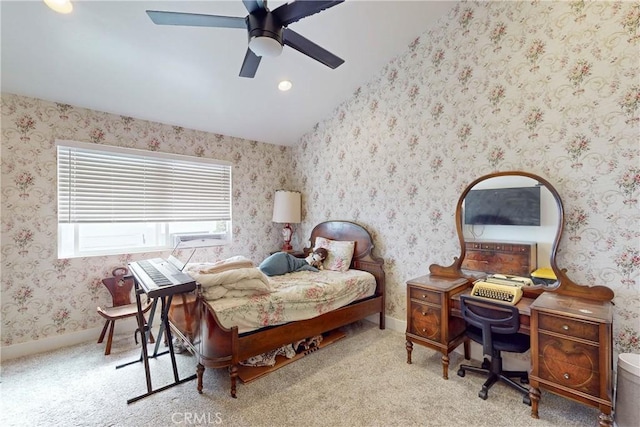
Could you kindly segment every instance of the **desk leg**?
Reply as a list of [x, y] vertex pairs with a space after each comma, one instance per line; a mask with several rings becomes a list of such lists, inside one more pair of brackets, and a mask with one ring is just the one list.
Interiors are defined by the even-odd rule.
[[529, 392], [529, 396], [531, 401], [531, 417], [539, 420], [538, 409], [539, 402], [541, 399], [541, 393], [537, 383], [535, 384], [530, 384]]
[[407, 358], [407, 362], [408, 364], [412, 364], [412, 356], [413, 344], [411, 341], [407, 340], [406, 342]]
[[[613, 421], [612, 417], [610, 413], [601, 412], [598, 418], [599, 424], [600, 427], [612, 427], [613, 425]], [[608, 408], [608, 412], [612, 409]]]
[[448, 354], [445, 349], [445, 351], [441, 359], [442, 360], [443, 372], [443, 377], [445, 380], [448, 379], [448, 374], [449, 360]]

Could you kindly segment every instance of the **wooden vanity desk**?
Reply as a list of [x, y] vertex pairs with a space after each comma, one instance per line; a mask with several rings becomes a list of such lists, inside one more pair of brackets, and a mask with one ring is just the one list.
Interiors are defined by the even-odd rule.
[[449, 353], [463, 343], [465, 359], [469, 358], [469, 341], [465, 337], [465, 324], [460, 312], [460, 295], [470, 292], [473, 281], [484, 276], [488, 272], [501, 273], [490, 265], [483, 272], [463, 270], [466, 248], [473, 246], [464, 240], [462, 214], [465, 196], [477, 183], [497, 177], [527, 177], [548, 190], [557, 207], [557, 232], [552, 243], [549, 263], [557, 278], [557, 282], [551, 285], [525, 286], [523, 296], [517, 305], [520, 313], [521, 333], [529, 334], [531, 341], [531, 366], [529, 375], [531, 407], [531, 417], [538, 418], [543, 389], [550, 392], [599, 409], [598, 424], [603, 427], [612, 427], [613, 363], [612, 348], [613, 290], [604, 286], [585, 286], [574, 283], [556, 264], [555, 256], [562, 233], [564, 222], [562, 202], [556, 190], [544, 178], [524, 172], [497, 172], [480, 178], [470, 184], [460, 197], [456, 210], [456, 224], [460, 243], [461, 253], [450, 266], [431, 264], [428, 274], [407, 281], [407, 322], [406, 339], [407, 363], [411, 364], [411, 357], [414, 343], [442, 352], [443, 379], [448, 379]]

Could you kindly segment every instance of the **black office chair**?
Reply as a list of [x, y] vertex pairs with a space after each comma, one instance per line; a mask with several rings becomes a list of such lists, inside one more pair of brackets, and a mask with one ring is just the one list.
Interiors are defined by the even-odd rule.
[[520, 353], [525, 353], [530, 347], [530, 341], [529, 336], [518, 333], [519, 325], [519, 313], [517, 307], [484, 299], [480, 299], [467, 295], [462, 295], [460, 301], [462, 315], [467, 324], [466, 335], [472, 340], [483, 345], [483, 355], [491, 355], [491, 362], [485, 358], [481, 367], [461, 364], [457, 373], [459, 377], [464, 377], [466, 371], [481, 373], [489, 376], [478, 395], [481, 399], [487, 400], [488, 389], [500, 380], [523, 394], [523, 403], [531, 405], [528, 388], [512, 380], [511, 378], [519, 377], [522, 384], [528, 384], [528, 373], [524, 371], [503, 371], [501, 351]]

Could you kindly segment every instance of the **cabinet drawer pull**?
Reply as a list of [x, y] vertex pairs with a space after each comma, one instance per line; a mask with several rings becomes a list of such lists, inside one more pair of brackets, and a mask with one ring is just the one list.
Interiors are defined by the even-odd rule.
[[422, 298], [425, 299], [427, 298], [427, 294], [422, 294]]
[[422, 330], [423, 333], [427, 331], [426, 330], [424, 327]]
[[424, 316], [428, 315], [427, 314], [427, 312], [424, 311], [420, 313], [423, 315]]
[[562, 328], [564, 331], [568, 331], [569, 330], [569, 326], [567, 325], [563, 325]]
[[568, 380], [570, 379], [570, 375], [567, 373], [566, 373], [563, 375], [564, 379]]

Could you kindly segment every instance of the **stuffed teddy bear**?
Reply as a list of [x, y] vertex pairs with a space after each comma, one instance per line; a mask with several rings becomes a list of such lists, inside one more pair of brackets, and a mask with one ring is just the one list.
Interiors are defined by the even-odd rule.
[[319, 270], [323, 270], [323, 261], [327, 258], [328, 254], [327, 250], [324, 248], [317, 248], [308, 256], [305, 259], [306, 262], [313, 267], [317, 268]]

